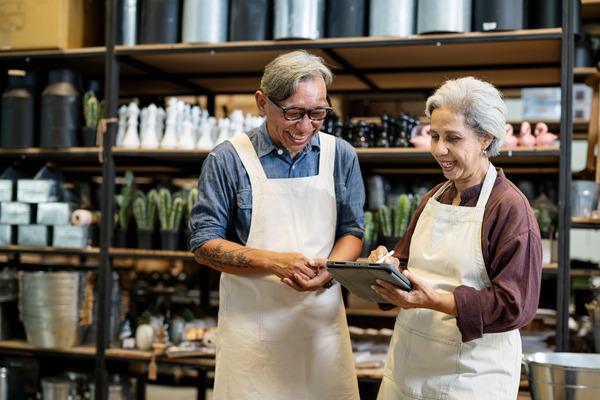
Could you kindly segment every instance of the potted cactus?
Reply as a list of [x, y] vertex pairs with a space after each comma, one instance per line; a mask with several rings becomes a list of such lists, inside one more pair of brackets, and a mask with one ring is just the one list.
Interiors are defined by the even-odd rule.
[[365, 258], [369, 256], [370, 252], [376, 248], [376, 244], [375, 221], [374, 222], [375, 214], [371, 211], [365, 211], [364, 230], [365, 230], [363, 244], [361, 253], [360, 257]]
[[[392, 250], [407, 230], [408, 224], [417, 205], [411, 204], [411, 198], [406, 194], [401, 194], [395, 206], [389, 207], [385, 205], [381, 206], [378, 212], [379, 216], [378, 215], [381, 236], [378, 244], [385, 246], [388, 250]], [[418, 203], [418, 199], [415, 199]]]
[[128, 247], [128, 231], [133, 211], [133, 185], [134, 175], [130, 170], [125, 173], [125, 183], [122, 187], [120, 193], [114, 195], [115, 213], [115, 219], [116, 225], [114, 239], [114, 247]]
[[158, 193], [158, 218], [160, 227], [161, 245], [164, 250], [178, 250], [179, 248], [180, 229], [185, 202], [182, 194], [178, 193], [174, 195], [166, 188], [161, 188]]
[[97, 147], [97, 127], [102, 115], [104, 111], [104, 100], [99, 101], [94, 91], [89, 89], [83, 96], [83, 113], [85, 125], [81, 127], [82, 143], [84, 147]]
[[191, 232], [189, 224], [189, 219], [191, 210], [196, 201], [198, 197], [198, 188], [192, 188], [187, 194], [185, 207], [183, 215], [184, 222], [185, 244], [187, 249], [190, 250], [191, 248], [190, 242], [191, 238]]
[[150, 189], [147, 194], [141, 191], [137, 191], [133, 204], [133, 213], [137, 226], [137, 231], [138, 247], [142, 249], [154, 249], [154, 236], [156, 225], [158, 218], [158, 191], [155, 189]]

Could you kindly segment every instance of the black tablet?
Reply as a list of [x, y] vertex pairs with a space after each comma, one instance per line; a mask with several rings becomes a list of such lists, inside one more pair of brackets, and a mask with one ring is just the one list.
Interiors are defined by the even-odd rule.
[[370, 287], [374, 284], [377, 284], [376, 279], [380, 279], [391, 283], [406, 291], [412, 290], [412, 283], [398, 271], [392, 264], [364, 262], [327, 261], [328, 272], [339, 282], [350, 291], [361, 298], [370, 302], [379, 303], [386, 303], [388, 302]]

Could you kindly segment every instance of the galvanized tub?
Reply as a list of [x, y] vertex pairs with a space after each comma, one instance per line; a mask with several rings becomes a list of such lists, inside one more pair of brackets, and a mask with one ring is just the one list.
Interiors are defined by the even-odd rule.
[[559, 352], [549, 353], [539, 352], [523, 356], [524, 363], [528, 371], [532, 400], [595, 400], [600, 399], [600, 354]]

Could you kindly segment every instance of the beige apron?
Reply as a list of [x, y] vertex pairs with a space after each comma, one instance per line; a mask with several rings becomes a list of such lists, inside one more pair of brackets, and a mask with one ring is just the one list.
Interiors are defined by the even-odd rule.
[[[221, 274], [217, 357], [214, 391], [214, 399], [275, 400], [359, 399], [358, 388], [348, 329], [339, 285], [311, 292], [298, 292], [281, 282], [277, 276], [270, 274], [243, 275]], [[251, 181], [252, 191], [252, 217], [247, 246], [281, 252], [299, 252], [309, 258], [328, 257], [334, 245], [336, 221], [336, 209], [333, 173], [335, 154], [335, 137], [321, 133], [319, 175], [289, 179], [267, 179], [256, 153], [247, 135], [243, 134], [230, 139], [242, 161]]]
[[[463, 344], [455, 317], [443, 313], [425, 309], [400, 310], [396, 320], [395, 331], [390, 347], [378, 400], [419, 399], [456, 399], [463, 400], [484, 398], [502, 400], [517, 398], [520, 376], [521, 341], [518, 329], [504, 333], [484, 334], [482, 338]], [[492, 286], [483, 261], [481, 241], [483, 214], [497, 174], [495, 168], [490, 164], [476, 207], [453, 206], [439, 203], [436, 199], [451, 185], [450, 181], [443, 185], [428, 202], [417, 223], [411, 242], [408, 265], [412, 272], [424, 278], [433, 289], [439, 292], [450, 293], [459, 285], [467, 285], [479, 289]]]

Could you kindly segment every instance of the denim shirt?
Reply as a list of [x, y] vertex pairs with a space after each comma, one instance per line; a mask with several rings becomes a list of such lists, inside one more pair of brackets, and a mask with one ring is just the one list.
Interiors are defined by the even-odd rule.
[[[224, 239], [245, 245], [249, 234], [252, 209], [252, 193], [249, 178], [238, 155], [231, 142], [225, 141], [214, 148], [204, 161], [198, 184], [199, 198], [190, 212], [191, 246], [192, 251], [213, 239]], [[362, 239], [364, 235], [364, 215], [365, 191], [357, 155], [355, 149], [347, 142], [338, 138], [336, 142], [334, 173], [334, 178], [337, 214], [336, 241], [343, 236], [351, 235]], [[248, 135], [256, 151], [262, 166], [268, 179], [287, 179], [318, 175], [320, 148], [318, 135], [314, 136], [306, 147], [292, 160], [287, 150], [277, 147], [268, 134], [265, 121], [261, 126], [250, 131]]]

